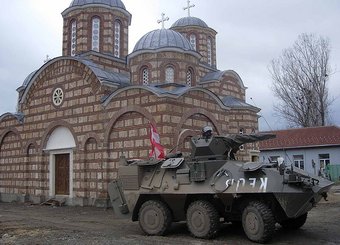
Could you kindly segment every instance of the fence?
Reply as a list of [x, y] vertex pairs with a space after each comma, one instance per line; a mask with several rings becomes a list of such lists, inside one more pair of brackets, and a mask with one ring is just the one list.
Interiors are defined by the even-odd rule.
[[337, 165], [332, 164], [330, 165], [329, 166], [329, 172], [331, 180], [331, 181], [336, 182], [340, 182], [340, 164], [335, 164]]

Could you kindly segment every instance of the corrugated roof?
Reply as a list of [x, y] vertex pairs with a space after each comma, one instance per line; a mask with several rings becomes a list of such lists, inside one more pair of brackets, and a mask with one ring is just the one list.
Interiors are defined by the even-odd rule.
[[201, 78], [199, 82], [200, 84], [213, 82], [220, 81], [222, 80], [223, 76], [230, 76], [235, 78], [241, 87], [241, 88], [246, 89], [241, 78], [235, 71], [231, 70], [219, 71], [221, 70], [217, 70], [212, 72], [207, 73], [204, 77]]
[[[97, 64], [90, 60], [77, 56], [79, 57], [71, 57], [73, 58], [68, 57], [68, 59], [76, 60], [84, 64], [90, 68], [97, 77], [98, 78], [100, 82], [108, 82], [114, 84], [119, 84], [123, 85], [130, 84], [130, 78], [128, 73], [125, 74], [111, 71], [105, 70], [102, 68]], [[28, 75], [23, 83], [22, 87], [26, 88], [31, 82], [34, 77], [37, 73], [41, 72], [40, 67], [40, 69], [33, 72]], [[60, 57], [55, 59], [53, 59], [48, 63], [53, 62], [58, 59], [62, 59], [65, 57]]]
[[36, 71], [31, 72], [26, 78], [23, 83], [23, 86], [27, 86], [29, 82], [30, 82], [32, 78], [38, 70], [34, 70]]
[[186, 51], [187, 50], [194, 51], [189, 41], [183, 36], [179, 33], [175, 31], [168, 29], [157, 29], [159, 30], [154, 30], [144, 35], [137, 43], [134, 48], [133, 52], [135, 52], [141, 50], [156, 50], [162, 48], [170, 48], [168, 47], [178, 48]]
[[200, 82], [204, 83], [205, 82], [220, 80], [225, 73], [225, 71], [221, 71], [219, 70], [217, 71], [208, 73], [203, 77], [201, 78]]
[[340, 145], [340, 128], [333, 126], [327, 126], [323, 127], [303, 128], [274, 131], [271, 131], [272, 134], [276, 134], [276, 138], [260, 142], [259, 144], [260, 150], [268, 150], [294, 148], [302, 148], [315, 147], [336, 145]]
[[0, 116], [0, 122], [5, 118], [9, 116], [12, 117], [16, 118], [20, 123], [23, 123], [24, 115], [24, 114], [20, 112], [12, 113], [8, 112], [6, 113], [5, 113], [1, 115]]
[[126, 9], [124, 3], [120, 0], [73, 0], [68, 8], [66, 9], [61, 13], [64, 18], [71, 12], [78, 9], [85, 9], [89, 7], [99, 7], [108, 8], [113, 10], [117, 10], [121, 12], [128, 17], [129, 21], [129, 25], [131, 24], [131, 20], [132, 16]]
[[225, 103], [223, 104], [231, 108], [240, 109], [249, 109], [253, 110], [260, 111], [260, 109], [249, 104], [235, 97], [229, 95], [222, 98], [222, 102]]
[[125, 74], [111, 71], [109, 71], [102, 69], [99, 65], [95, 63], [90, 60], [88, 60], [81, 58], [75, 58], [77, 59], [81, 62], [89, 67], [94, 73], [101, 82], [108, 82], [114, 84], [120, 84], [124, 85], [126, 84], [130, 84], [130, 79], [129, 74]]

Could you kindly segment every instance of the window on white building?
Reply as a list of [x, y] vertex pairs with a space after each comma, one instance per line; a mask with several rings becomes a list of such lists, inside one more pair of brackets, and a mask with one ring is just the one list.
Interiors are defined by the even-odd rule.
[[281, 156], [269, 156], [270, 163], [271, 162], [278, 162], [278, 158]]
[[293, 155], [294, 165], [294, 166], [303, 170], [304, 170], [304, 156], [302, 155]]
[[325, 168], [329, 163], [330, 165], [330, 155], [328, 154], [319, 154], [319, 160], [320, 166], [321, 168]]

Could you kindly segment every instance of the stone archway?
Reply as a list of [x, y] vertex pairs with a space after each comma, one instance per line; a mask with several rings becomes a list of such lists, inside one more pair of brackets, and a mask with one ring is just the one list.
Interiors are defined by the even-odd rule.
[[26, 189], [24, 185], [18, 185], [17, 183], [20, 181], [25, 182], [24, 175], [20, 176], [17, 171], [23, 169], [24, 164], [21, 160], [22, 154], [22, 140], [19, 133], [14, 127], [5, 131], [0, 137], [0, 163], [1, 169], [6, 169], [6, 171], [0, 171], [0, 187], [6, 186], [6, 193], [0, 193], [1, 200], [14, 200], [15, 196], [20, 194], [25, 193]]
[[208, 125], [211, 126], [216, 134], [221, 134], [222, 130], [220, 123], [216, 119], [213, 114], [206, 110], [201, 108], [194, 108], [184, 113], [180, 121], [175, 129], [174, 140], [177, 146], [177, 150], [181, 150], [184, 153], [189, 153], [191, 148], [190, 145], [190, 137], [201, 134], [201, 131], [203, 127]]
[[[186, 111], [183, 115], [180, 121], [175, 129], [174, 139], [174, 143], [175, 142], [179, 143], [179, 139], [181, 132], [184, 128], [185, 123], [191, 118], [195, 116], [200, 115], [206, 118], [207, 122], [211, 123], [211, 126], [215, 129], [217, 134], [221, 134], [222, 132], [222, 128], [220, 124], [216, 119], [212, 113], [204, 109], [200, 108], [193, 108], [193, 109]], [[192, 125], [187, 128], [193, 129]], [[197, 129], [201, 131], [202, 128]], [[203, 126], [207, 126], [205, 125], [200, 125]]]

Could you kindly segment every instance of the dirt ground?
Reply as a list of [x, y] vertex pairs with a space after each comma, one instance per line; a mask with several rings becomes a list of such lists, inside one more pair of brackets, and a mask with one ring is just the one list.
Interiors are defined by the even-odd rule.
[[[104, 209], [89, 207], [55, 207], [40, 205], [35, 205], [11, 203], [0, 203], [0, 244], [85, 244], [147, 244], [179, 244], [195, 245], [208, 244], [219, 244], [223, 245], [246, 244], [254, 244], [248, 241], [242, 230], [235, 228], [229, 224], [223, 225], [221, 230], [218, 235], [214, 240], [202, 240], [191, 237], [186, 227], [185, 223], [173, 224], [168, 235], [164, 237], [158, 237], [145, 236], [139, 228], [138, 223], [115, 218], [112, 209]], [[283, 230], [278, 224], [276, 234], [270, 244], [300, 244], [307, 245], [316, 244], [331, 245], [340, 244], [340, 186], [338, 190], [333, 189], [329, 195], [328, 202], [322, 201], [310, 212], [306, 224], [300, 229], [296, 231], [289, 231]]]

